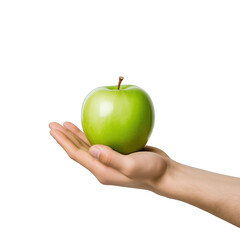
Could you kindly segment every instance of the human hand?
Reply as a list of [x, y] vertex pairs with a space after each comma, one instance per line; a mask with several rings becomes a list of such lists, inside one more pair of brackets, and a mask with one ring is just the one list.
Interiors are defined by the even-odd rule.
[[141, 151], [135, 152], [127, 155], [123, 155], [113, 150], [109, 147], [104, 145], [98, 145], [91, 146], [83, 132], [73, 124], [69, 122], [65, 122], [63, 126], [55, 122], [53, 122], [48, 125], [51, 129], [50, 133], [54, 138], [58, 142], [71, 158], [79, 163], [93, 173], [100, 183], [107, 185], [113, 185], [151, 190], [155, 192], [157, 188], [158, 195], [159, 194], [167, 196], [167, 176], [168, 169], [172, 161], [165, 152], [154, 147], [147, 146]]
[[63, 148], [71, 158], [79, 163], [93, 173], [100, 182], [105, 185], [113, 185], [150, 190], [160, 195], [186, 202], [211, 213], [239, 227], [240, 227], [240, 209], [239, 204], [240, 194], [239, 190], [240, 182], [239, 178], [218, 174], [187, 166], [176, 162], [169, 158], [167, 154], [161, 150], [153, 147], [147, 146], [141, 151], [132, 153], [127, 155], [123, 155], [113, 150], [109, 147], [102, 145], [97, 145], [91, 146], [88, 141], [84, 133], [73, 124], [69, 122], [65, 122], [63, 126], [57, 123], [53, 122], [48, 125], [51, 129], [50, 133]]

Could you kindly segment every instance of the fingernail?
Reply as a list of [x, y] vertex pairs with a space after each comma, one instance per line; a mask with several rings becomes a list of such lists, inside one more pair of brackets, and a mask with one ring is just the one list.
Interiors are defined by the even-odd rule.
[[100, 150], [96, 147], [92, 147], [92, 149], [91, 147], [89, 151], [92, 156], [98, 159], [99, 159], [100, 154]]

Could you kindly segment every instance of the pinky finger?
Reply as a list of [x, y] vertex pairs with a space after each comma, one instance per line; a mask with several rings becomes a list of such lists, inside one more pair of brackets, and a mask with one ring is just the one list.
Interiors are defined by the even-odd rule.
[[73, 158], [78, 149], [78, 148], [65, 134], [60, 131], [56, 129], [52, 129], [50, 132], [51, 136], [55, 139], [62, 148], [66, 151], [70, 158]]

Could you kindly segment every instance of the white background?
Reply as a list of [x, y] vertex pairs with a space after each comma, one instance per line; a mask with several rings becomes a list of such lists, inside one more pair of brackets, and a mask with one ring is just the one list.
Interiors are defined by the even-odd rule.
[[0, 95], [1, 112], [0, 153], [0, 239], [42, 239], [102, 239], [106, 240], [133, 239], [239, 239], [240, 233], [238, 228], [201, 210], [181, 202], [165, 198], [146, 191], [101, 185], [91, 173], [70, 159], [49, 134], [48, 122], [53, 121], [72, 121], [81, 128], [80, 116], [82, 101], [94, 87], [117, 84], [119, 75], [124, 75], [124, 84], [135, 84], [146, 90], [154, 102], [156, 113], [155, 127], [149, 143], [166, 151], [174, 160], [192, 166], [228, 175], [240, 176], [240, 155], [239, 151], [240, 135], [240, 87], [240, 1], [213, 1], [209, 0], [195, 1], [132, 1], [128, 0], [114, 1], [55, 1], [51, 0], [31, 1], [21, 1], [1, 0], [0, 5]]

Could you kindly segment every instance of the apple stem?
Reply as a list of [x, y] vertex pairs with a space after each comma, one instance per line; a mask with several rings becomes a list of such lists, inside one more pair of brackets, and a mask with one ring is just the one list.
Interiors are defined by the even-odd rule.
[[119, 77], [118, 90], [120, 89], [121, 82], [123, 81], [124, 77], [120, 76]]

